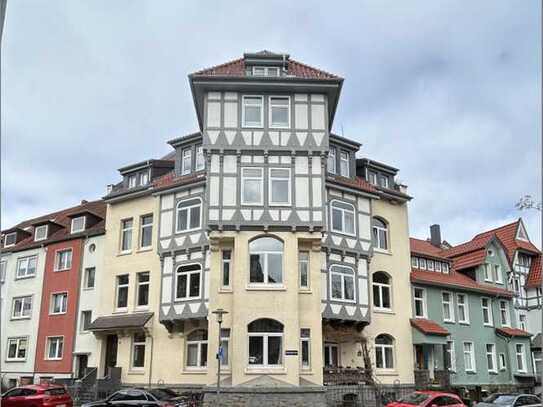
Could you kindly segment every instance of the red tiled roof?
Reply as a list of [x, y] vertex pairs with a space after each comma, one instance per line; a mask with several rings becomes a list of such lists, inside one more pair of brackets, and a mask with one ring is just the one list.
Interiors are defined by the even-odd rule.
[[454, 268], [457, 270], [461, 270], [478, 266], [484, 262], [486, 258], [486, 248], [483, 248], [476, 250], [454, 258]]
[[181, 176], [177, 176], [174, 171], [169, 172], [157, 178], [153, 182], [153, 187], [157, 190], [163, 189], [175, 186], [179, 186], [187, 184], [194, 182], [198, 180], [205, 180], [206, 175], [204, 170]]
[[365, 192], [374, 193], [378, 193], [378, 190], [372, 185], [366, 181], [361, 177], [355, 177], [354, 179], [340, 176], [338, 175], [328, 175], [327, 180], [349, 187], [360, 190]]
[[474, 238], [473, 240], [454, 246], [449, 249], [443, 250], [441, 254], [446, 257], [454, 257], [480, 249], [485, 248], [488, 243], [491, 239], [493, 235], [489, 235], [476, 239]]
[[532, 288], [541, 287], [542, 279], [542, 259], [540, 254], [532, 259], [531, 267], [528, 276], [526, 283], [526, 288]]
[[429, 241], [415, 238], [410, 238], [410, 248], [411, 252], [436, 258], [439, 258], [447, 260], [444, 256], [441, 255], [442, 249], [432, 245]]
[[523, 330], [516, 328], [512, 328], [503, 327], [499, 328], [496, 328], [497, 333], [507, 336], [514, 337], [528, 337], [528, 338], [532, 336], [531, 334]]
[[448, 336], [449, 332], [444, 328], [437, 323], [431, 320], [418, 318], [410, 319], [411, 326], [415, 328], [424, 334], [444, 336]]

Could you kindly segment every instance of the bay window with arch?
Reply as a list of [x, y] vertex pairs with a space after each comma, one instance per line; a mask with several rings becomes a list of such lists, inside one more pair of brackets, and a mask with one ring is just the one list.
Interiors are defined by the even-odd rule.
[[394, 339], [390, 335], [384, 334], [379, 334], [375, 339], [375, 365], [377, 369], [384, 369], [391, 370], [395, 368], [394, 353]]
[[249, 244], [250, 267], [249, 276], [249, 281], [251, 285], [281, 285], [283, 282], [283, 259], [284, 245], [282, 241], [272, 237], [262, 237], [252, 240]]
[[330, 296], [332, 300], [351, 302], [355, 302], [355, 277], [354, 270], [350, 267], [339, 265], [332, 265], [330, 268]]
[[187, 336], [186, 347], [186, 367], [196, 369], [202, 369], [207, 367], [208, 339], [208, 334], [207, 330], [203, 329], [198, 329], [193, 331]]
[[278, 367], [282, 366], [283, 340], [284, 327], [282, 323], [273, 319], [264, 318], [253, 321], [248, 326], [248, 338], [249, 342], [248, 357], [248, 363], [250, 367]]
[[202, 269], [200, 264], [190, 264], [186, 265], [181, 265], [176, 268], [176, 300], [198, 299], [201, 295], [202, 275]]
[[374, 217], [372, 220], [372, 240], [374, 248], [387, 251], [389, 250], [389, 232], [387, 223], [383, 219]]
[[392, 280], [390, 276], [384, 272], [380, 271], [376, 272], [372, 275], [372, 281], [373, 303], [374, 307], [378, 310], [392, 310]]
[[195, 198], [193, 199], [189, 199], [178, 202], [176, 208], [176, 233], [183, 233], [193, 231], [201, 228], [202, 220], [202, 202], [200, 198]]

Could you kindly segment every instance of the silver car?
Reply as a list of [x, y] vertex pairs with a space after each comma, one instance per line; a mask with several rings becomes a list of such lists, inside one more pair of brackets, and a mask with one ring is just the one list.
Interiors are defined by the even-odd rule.
[[528, 394], [500, 393], [494, 393], [482, 401], [484, 402], [477, 403], [477, 407], [542, 407], [540, 398], [534, 395]]

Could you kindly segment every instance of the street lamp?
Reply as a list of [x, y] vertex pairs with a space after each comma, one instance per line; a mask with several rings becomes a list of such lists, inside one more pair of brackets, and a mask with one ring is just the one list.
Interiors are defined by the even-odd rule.
[[218, 326], [218, 349], [216, 357], [218, 365], [217, 370], [217, 397], [220, 393], [220, 386], [221, 364], [222, 351], [221, 346], [221, 327], [223, 320], [223, 315], [227, 314], [229, 313], [221, 308], [211, 312], [216, 315]]

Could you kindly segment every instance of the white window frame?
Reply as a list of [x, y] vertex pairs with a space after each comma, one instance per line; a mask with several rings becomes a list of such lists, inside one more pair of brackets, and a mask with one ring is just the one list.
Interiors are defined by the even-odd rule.
[[[152, 213], [140, 216], [140, 230], [139, 243], [140, 249], [147, 249], [152, 248], [153, 244], [153, 236], [152, 238], [153, 232], [152, 234], [154, 223], [154, 217]], [[151, 237], [149, 245], [143, 246], [143, 242], [142, 242], [144, 234], [144, 229], [145, 229], [150, 227], [151, 231]], [[151, 223], [145, 224], [143, 222], [144, 218], [148, 218], [149, 216], [151, 219]]]
[[[454, 298], [454, 295], [450, 292], [446, 291], [442, 291], [441, 293], [442, 305], [442, 314], [444, 322], [448, 322], [453, 323], [455, 322]], [[448, 318], [445, 317], [445, 307], [447, 307], [449, 311], [450, 317]], [[448, 297], [448, 301], [445, 301], [445, 295], [449, 296]]]
[[144, 171], [139, 174], [140, 181], [140, 185], [147, 185], [149, 182], [150, 177], [149, 176], [149, 170], [145, 171]]
[[[351, 303], [356, 303], [357, 296], [356, 289], [356, 280], [354, 270], [352, 267], [338, 264], [331, 265], [329, 270], [330, 276], [329, 288], [330, 290], [330, 300]], [[333, 286], [332, 284], [334, 275], [338, 275], [341, 279], [341, 297], [333, 297]], [[346, 299], [345, 294], [346, 278], [352, 279], [353, 291], [353, 299]], [[350, 273], [334, 271], [334, 268], [341, 268], [350, 270]]]
[[2, 283], [4, 282], [6, 278], [7, 268], [7, 260], [1, 260], [0, 263], [0, 283]]
[[88, 329], [88, 325], [86, 328], [85, 325], [85, 315], [89, 315], [90, 316], [89, 321], [89, 326], [91, 322], [92, 324], [92, 310], [82, 310], [80, 314], [80, 324], [79, 331], [81, 334], [85, 334], [89, 332]]
[[[332, 232], [346, 235], [351, 236], [356, 236], [356, 225], [357, 227], [356, 218], [357, 214], [356, 209], [353, 204], [335, 199], [330, 202], [330, 228]], [[334, 228], [333, 219], [333, 213], [334, 209], [341, 212], [341, 218], [342, 226], [343, 230]], [[346, 231], [346, 222], [345, 220], [346, 216], [346, 212], [352, 213], [353, 219], [353, 232]], [[353, 209], [351, 210], [333, 206], [337, 202], [349, 206]]]
[[[377, 344], [374, 340], [375, 352], [375, 362], [376, 370], [381, 371], [394, 371], [396, 368], [395, 361], [396, 363], [395, 352], [395, 341], [392, 336], [387, 334], [382, 334], [392, 339], [392, 344]], [[387, 365], [386, 349], [391, 349], [392, 359], [392, 367], [386, 367]], [[381, 354], [381, 358], [384, 364], [384, 367], [377, 367], [377, 354], [379, 351]], [[377, 340], [377, 335], [376, 338]]]
[[[349, 152], [344, 150], [340, 150], [340, 166], [339, 171], [340, 169], [340, 174], [338, 175], [345, 177], [349, 177], [350, 175], [350, 154]], [[342, 168], [342, 164], [346, 164], [346, 172], [344, 175]], [[346, 156], [346, 157], [343, 156], [347, 155]]]
[[[392, 285], [390, 282], [392, 280], [391, 276], [386, 273], [382, 271], [378, 271], [372, 274], [372, 296], [373, 294], [373, 287], [377, 287], [379, 294], [379, 300], [380, 306], [375, 305], [375, 296], [373, 303], [375, 310], [382, 311], [392, 311]], [[381, 273], [387, 276], [389, 280], [388, 284], [376, 282], [374, 282], [373, 277], [376, 273]], [[388, 290], [389, 301], [390, 303], [390, 307], [386, 307], [382, 306], [383, 304], [383, 292], [384, 288]]]
[[[185, 369], [190, 370], [206, 370], [209, 360], [206, 360], [206, 366], [201, 366], [202, 362], [201, 357], [202, 345], [207, 345], [209, 352], [209, 344], [208, 339], [190, 340], [187, 339], [185, 349]], [[197, 366], [192, 366], [188, 365], [188, 349], [189, 345], [197, 345]], [[191, 335], [195, 331], [201, 330], [200, 329], [196, 329], [191, 332]], [[190, 336], [190, 334], [186, 337]]]
[[[251, 206], [262, 206], [264, 201], [264, 169], [260, 167], [241, 167], [241, 200], [242, 205]], [[259, 181], [260, 185], [261, 195], [259, 200], [254, 202], [249, 202], [245, 200], [245, 181], [248, 180]], [[247, 169], [253, 170], [257, 170], [260, 172], [260, 176], [245, 176], [244, 174]]]
[[[252, 76], [263, 77], [269, 76], [272, 77], [279, 77], [281, 73], [281, 68], [279, 67], [267, 66], [252, 66], [251, 72]], [[263, 74], [259, 74], [255, 73], [255, 72], [260, 69], [263, 71]], [[271, 69], [272, 70], [278, 73], [274, 75], [270, 74]]]
[[[60, 315], [65, 314], [67, 313], [68, 305], [68, 292], [64, 291], [60, 292], [55, 292], [51, 293], [50, 300], [49, 315]], [[55, 311], [55, 307], [56, 303], [55, 299], [60, 296], [62, 298], [59, 311]]]
[[[136, 371], [145, 370], [146, 348], [146, 343], [147, 337], [144, 333], [140, 332], [138, 333], [134, 333], [131, 338], [130, 366], [130, 370]], [[143, 366], [135, 366], [134, 361], [135, 363], [136, 347], [143, 347], [143, 353], [144, 355]], [[143, 335], [145, 339], [144, 341], [136, 341], [136, 335]]]
[[205, 158], [203, 149], [203, 145], [197, 145], [196, 148], [195, 169], [195, 171], [200, 171], [205, 169]]
[[[250, 287], [283, 287], [285, 279], [284, 256], [284, 242], [278, 239], [274, 239], [279, 241], [283, 245], [281, 250], [258, 250], [252, 251], [249, 245], [249, 274], [248, 283]], [[263, 255], [263, 272], [264, 282], [251, 282], [250, 256], [254, 254], [257, 255]], [[281, 255], [281, 282], [277, 283], [269, 282], [269, 254], [276, 255]], [[248, 243], [250, 244], [252, 241]]]
[[[71, 234], [78, 233], [84, 231], [86, 227], [86, 216], [80, 216], [71, 219]], [[78, 229], [77, 230], [74, 226], [77, 221], [82, 219], [83, 220], [82, 227]]]
[[128, 188], [132, 188], [136, 187], [138, 182], [137, 178], [137, 174], [133, 174], [128, 176]]
[[449, 264], [447, 263], [443, 263], [442, 266], [442, 272], [446, 274], [450, 273], [449, 272]]
[[[501, 326], [506, 327], [511, 327], [511, 323], [510, 312], [508, 305], [508, 301], [500, 300], [499, 304], [500, 316], [500, 322]], [[505, 323], [503, 320], [503, 316], [502, 312], [504, 312], [505, 310]], [[505, 308], [501, 307], [505, 304]]]
[[435, 261], [434, 264], [435, 271], [440, 273], [442, 269], [442, 263], [439, 261]]
[[377, 185], [378, 181], [377, 182], [377, 177], [378, 177], [377, 173], [372, 171], [368, 171], [368, 182], [373, 185]]
[[383, 188], [389, 188], [389, 177], [384, 175], [381, 175], [380, 178], [380, 186]]
[[501, 267], [499, 264], [495, 264], [494, 266], [495, 282], [499, 284], [503, 284], [503, 275]]
[[[13, 297], [12, 300], [12, 304], [11, 319], [30, 319], [32, 315], [33, 298], [30, 294], [26, 296], [21, 296]], [[19, 315], [15, 315], [15, 304], [17, 301], [21, 301], [21, 311]], [[25, 305], [26, 303], [30, 303], [30, 310], [28, 315], [24, 315]]]
[[[28, 351], [29, 337], [27, 336], [23, 336], [19, 337], [10, 337], [7, 339], [6, 352], [6, 361], [25, 361], [27, 356]], [[25, 356], [21, 358], [22, 357], [18, 357], [19, 352], [21, 345], [21, 341], [26, 341]], [[16, 357], [9, 357], [9, 352], [12, 341], [16, 343], [15, 353]]]
[[[520, 343], [515, 343], [515, 351], [517, 367], [517, 371], [522, 373], [526, 373], [527, 371], [526, 356], [525, 348], [526, 348], [524, 344]], [[519, 364], [519, 356], [522, 358], [520, 360], [522, 364], [522, 370], [520, 365]], [[521, 352], [520, 353], [518, 349], [519, 345], [522, 348]]]
[[[125, 218], [120, 221], [120, 243], [119, 247], [120, 249], [120, 253], [129, 253], [132, 251], [133, 241], [133, 240], [134, 218]], [[129, 247], [125, 249], [123, 249], [123, 245], [124, 237], [126, 233], [130, 233], [130, 240]], [[131, 226], [127, 227], [124, 224], [129, 221], [131, 221]]]
[[[226, 348], [227, 356], [228, 354], [228, 359], [225, 364], [223, 359], [221, 359], [221, 365], [222, 367], [226, 367], [228, 369], [230, 365], [231, 356], [230, 347], [230, 343], [231, 329], [229, 328], [221, 328], [220, 335], [220, 345], [222, 349]], [[223, 354], [224, 356], [224, 351]]]
[[484, 281], [489, 282], [493, 282], [492, 275], [493, 271], [491, 265], [492, 264], [486, 263], [483, 265], [484, 271]]
[[[126, 312], [128, 309], [128, 298], [130, 281], [130, 275], [127, 273], [122, 273], [124, 274], [119, 274], [115, 276], [115, 285], [116, 283], [115, 290], [115, 311], [118, 312]], [[128, 291], [127, 290], [127, 295], [126, 306], [122, 307], [118, 307], [119, 299], [119, 292], [121, 288], [126, 288]], [[122, 283], [122, 285], [119, 281], [119, 278], [123, 276], [127, 276], [129, 278], [128, 279], [127, 283]]]
[[525, 314], [519, 314], [519, 326], [521, 330], [527, 331], [527, 315]]
[[[486, 297], [482, 297], [481, 300], [481, 306], [483, 318], [483, 325], [491, 327], [494, 326], [493, 320], [493, 316], [492, 303], [490, 298]], [[488, 322], [485, 322], [484, 313], [485, 308], [486, 309], [488, 310], [489, 320]], [[484, 305], [484, 300], [488, 300], [488, 305], [486, 308]]]
[[[446, 343], [445, 352], [448, 353], [451, 361], [451, 365], [448, 370], [452, 372], [456, 372], [456, 362], [455, 345], [454, 341], [450, 340], [449, 339]], [[446, 346], [450, 344], [450, 348]]]
[[[412, 296], [413, 294], [413, 309], [414, 317], [416, 318], [420, 318], [424, 319], [427, 318], [427, 306], [426, 289], [419, 287], [413, 287]], [[423, 315], [416, 315], [416, 302], [419, 301], [423, 304], [422, 305]], [[416, 297], [416, 294], [415, 296], [417, 290], [420, 290], [422, 293], [422, 297]]]
[[[203, 275], [202, 265], [199, 263], [189, 263], [185, 264], [181, 264], [176, 267], [175, 276], [175, 301], [184, 301], [198, 299], [202, 298], [202, 287]], [[187, 276], [186, 291], [186, 297], [177, 297], [178, 289], [178, 274], [182, 274]], [[199, 292], [198, 296], [190, 296], [190, 283], [192, 274], [198, 274], [199, 280]], [[179, 270], [185, 267], [193, 265], [198, 265], [200, 269], [190, 271], [180, 272]]]
[[[63, 359], [64, 349], [64, 336], [47, 336], [46, 339], [45, 356], [45, 360], [61, 360]], [[61, 351], [59, 356], [59, 342], [56, 341], [55, 352], [56, 356], [52, 357], [49, 356], [50, 354], [51, 345], [53, 344], [53, 340], [59, 340], [62, 345]]]
[[[270, 95], [268, 98], [268, 113], [269, 127], [277, 129], [287, 129], [291, 127], [291, 100], [289, 96], [282, 96]], [[288, 123], [285, 125], [273, 125], [272, 120], [272, 111], [273, 107], [279, 107], [284, 108], [284, 105], [273, 105], [273, 99], [281, 99], [289, 101], [287, 107]]]
[[[248, 360], [248, 369], [259, 369], [263, 368], [270, 369], [282, 368], [284, 364], [284, 349], [285, 343], [284, 336], [284, 332], [248, 332], [248, 338], [255, 337], [263, 337], [263, 364], [250, 364]], [[268, 339], [271, 337], [280, 337], [281, 341], [280, 364], [269, 364], [268, 357]], [[247, 355], [250, 355], [250, 343], [249, 338], [247, 341]]]
[[[311, 368], [311, 330], [308, 328], [304, 328], [300, 329], [300, 366], [302, 370], [310, 370]], [[307, 343], [308, 356], [308, 360], [307, 363], [304, 363], [303, 356], [303, 347], [304, 343]], [[303, 330], [307, 330], [309, 334], [308, 336], [302, 336], [302, 332]]]
[[[29, 256], [21, 257], [17, 259], [16, 270], [16, 280], [21, 279], [28, 278], [36, 276], [37, 272], [37, 255], [31, 255], [33, 256]], [[36, 265], [34, 269], [34, 273], [32, 274], [28, 274], [29, 264], [32, 259], [35, 259]], [[24, 274], [20, 274], [21, 267], [20, 266], [24, 263], [25, 263], [24, 272]]]
[[422, 270], [426, 270], [427, 268], [427, 260], [424, 258], [420, 258], [419, 261], [419, 268]]
[[329, 149], [327, 165], [328, 167], [328, 172], [332, 174], [336, 174], [337, 173], [336, 152], [336, 147], [330, 147]]
[[[182, 157], [181, 158], [181, 175], [186, 175], [191, 173], [192, 171], [192, 146], [189, 147], [184, 149], [183, 149], [181, 153]], [[186, 163], [186, 160], [188, 160], [188, 163]]]
[[[298, 250], [298, 265], [299, 277], [298, 275], [299, 289], [302, 290], [309, 290], [310, 288], [310, 250]], [[302, 285], [302, 273], [304, 266], [307, 273], [306, 280], [308, 284]]]
[[[203, 210], [202, 205], [202, 199], [198, 197], [194, 197], [192, 198], [186, 199], [179, 201], [176, 205], [175, 217], [176, 227], [176, 233], [185, 233], [201, 229], [202, 225]], [[179, 211], [184, 211], [182, 210], [187, 210], [187, 229], [179, 229]], [[192, 213], [191, 209], [196, 207], [200, 207], [199, 214], [199, 222], [197, 226], [192, 228], [189, 226], [192, 222]], [[194, 204], [180, 208], [178, 207], [184, 202], [190, 201], [193, 200], [198, 200], [199, 202], [198, 204]]]
[[498, 362], [499, 360], [499, 370], [502, 371], [507, 369], [506, 364], [506, 357], [505, 353], [499, 353]]
[[[34, 241], [42, 241], [47, 239], [48, 231], [48, 225], [41, 225], [34, 228]], [[42, 231], [44, 230], [45, 231], [43, 235], [44, 236], [39, 237], [39, 232], [37, 231]]]
[[[230, 248], [226, 248], [221, 250], [221, 288], [226, 289], [231, 289], [232, 282], [233, 260], [233, 250]], [[224, 284], [225, 282], [225, 266], [228, 265], [228, 284]], [[229, 253], [229, 258], [225, 258], [225, 253]]]
[[[144, 272], [137, 272], [136, 275], [136, 299], [135, 306], [137, 310], [141, 310], [148, 309], [149, 307], [150, 293], [151, 293], [150, 288], [150, 272], [146, 271], [142, 271]], [[146, 286], [147, 286], [148, 292], [148, 300], [147, 304], [141, 305], [137, 304], [139, 303], [140, 292], [140, 288]], [[148, 278], [147, 281], [140, 281], [140, 276], [147, 274]]]
[[[86, 267], [84, 270], [84, 279], [83, 284], [84, 284], [83, 288], [87, 290], [90, 290], [95, 288], [96, 284], [96, 268], [94, 267]], [[89, 286], [89, 271], [92, 270], [93, 270], [94, 275], [93, 280], [93, 285], [91, 286]]]
[[[4, 248], [15, 246], [17, 242], [17, 232], [13, 232], [5, 234], [4, 239]], [[11, 236], [15, 236], [13, 243], [9, 244], [7, 244], [9, 236], [10, 238]]]
[[[487, 368], [489, 372], [496, 373], [498, 372], [498, 368], [496, 350], [496, 344], [491, 343], [487, 343], [486, 345], [485, 343], [485, 349], [487, 364]], [[492, 369], [488, 364], [489, 358], [488, 360], [489, 355], [491, 356], [492, 365]], [[490, 346], [491, 346], [491, 350], [489, 353], [488, 348]]]
[[[457, 296], [457, 308], [458, 322], [461, 324], [470, 324], [469, 309], [469, 298], [468, 294], [462, 293], [457, 293], [456, 298]], [[462, 308], [463, 309], [465, 318], [464, 319], [460, 319], [460, 308]], [[464, 300], [462, 304], [459, 299], [461, 296]]]
[[430, 271], [434, 271], [434, 260], [428, 259], [427, 262], [427, 270]]
[[[271, 206], [291, 206], [291, 195], [292, 184], [291, 169], [289, 168], [274, 167], [270, 167], [268, 172], [269, 172], [268, 186], [269, 204]], [[273, 198], [272, 185], [273, 181], [285, 181], [285, 179], [288, 183], [287, 188], [288, 188], [287, 193], [287, 202], [274, 201]], [[288, 171], [288, 178], [272, 176], [272, 170], [277, 170]]]
[[[66, 249], [60, 249], [55, 252], [55, 261], [54, 272], [56, 272], [70, 270], [72, 266], [73, 251], [70, 247]], [[64, 265], [61, 260], [64, 253], [66, 253], [67, 256]]]
[[331, 362], [333, 361], [332, 353], [332, 349], [336, 349], [337, 361], [337, 366], [329, 365], [325, 365], [325, 367], [336, 367], [341, 366], [341, 361], [340, 363], [341, 357], [340, 348], [338, 344], [336, 343], [330, 343], [328, 342], [324, 344], [324, 349], [323, 362], [324, 365], [326, 357], [326, 353], [328, 353], [328, 357]]
[[[263, 128], [264, 124], [264, 97], [261, 95], [242, 95], [242, 128]], [[260, 123], [246, 123], [245, 118], [245, 112], [246, 106], [260, 106]], [[260, 99], [260, 104], [246, 103], [246, 100], [249, 98]]]
[[418, 257], [416, 257], [412, 256], [411, 259], [411, 267], [413, 268], [417, 268], [418, 270], [419, 266], [419, 261]]
[[[372, 236], [372, 245], [373, 243], [374, 234], [374, 230], [377, 230], [376, 240], [374, 246], [374, 250], [387, 253], [390, 252], [390, 246], [389, 223], [384, 220], [385, 219], [379, 218], [375, 218], [385, 224], [385, 228], [378, 226], [371, 224]], [[385, 231], [385, 238], [386, 248], [381, 248], [382, 244], [379, 231]]]
[[[462, 351], [463, 349], [463, 354], [464, 368], [466, 372], [476, 372], [476, 363], [475, 356], [474, 343], [470, 341], [464, 341]], [[468, 369], [466, 365], [466, 356], [469, 355], [471, 364], [471, 368]], [[466, 345], [469, 344], [469, 351], [466, 351]]]

